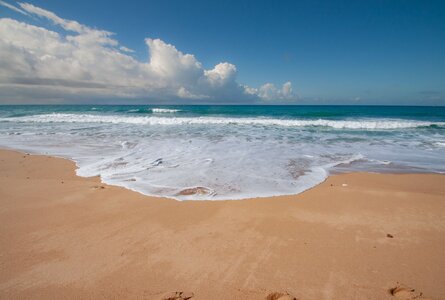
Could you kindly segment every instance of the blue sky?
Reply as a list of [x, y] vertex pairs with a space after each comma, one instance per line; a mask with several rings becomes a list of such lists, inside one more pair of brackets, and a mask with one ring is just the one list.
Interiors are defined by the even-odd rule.
[[[156, 85], [156, 91], [127, 93], [123, 98], [119, 93], [86, 95], [82, 92], [72, 92], [65, 98], [62, 90], [47, 97], [74, 102], [76, 97], [100, 100], [115, 98], [130, 102], [137, 101], [168, 101], [190, 103], [202, 101], [210, 103], [241, 102], [272, 103], [337, 104], [388, 104], [445, 105], [445, 2], [440, 1], [133, 1], [124, 3], [120, 1], [29, 1], [34, 6], [54, 13], [65, 20], [74, 20], [88, 27], [115, 33], [112, 37], [122, 45], [135, 51], [127, 54], [140, 62], [147, 62], [151, 57], [144, 38], [159, 39], [184, 54], [192, 54], [201, 65], [203, 74], [220, 63], [227, 62], [236, 67], [236, 75], [216, 89], [196, 87], [196, 83], [184, 83], [173, 87], [171, 81]], [[13, 19], [63, 34], [65, 30], [51, 20], [35, 14], [24, 15], [0, 5], [0, 17]], [[17, 96], [13, 94], [16, 89], [1, 96], [4, 102], [19, 102], [33, 93]], [[251, 87], [254, 91], [245, 98], [238, 85]], [[292, 94], [283, 92], [282, 85], [288, 82], [292, 84]], [[274, 84], [265, 97], [260, 90], [266, 84]], [[3, 1], [22, 9], [16, 1]], [[190, 95], [182, 100], [174, 95]], [[173, 92], [182, 88], [186, 93]], [[111, 79], [98, 79], [109, 83]], [[41, 71], [46, 76], [52, 73]], [[36, 102], [43, 101], [43, 95]], [[170, 90], [165, 93], [158, 89]], [[16, 74], [11, 70], [14, 79]]]

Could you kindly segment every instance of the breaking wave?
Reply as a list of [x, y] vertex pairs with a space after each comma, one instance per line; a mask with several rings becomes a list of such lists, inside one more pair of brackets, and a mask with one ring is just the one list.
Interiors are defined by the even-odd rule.
[[[5, 118], [1, 118], [0, 121], [27, 122], [48, 123], [52, 122], [75, 123], [101, 123], [124, 124], [159, 125], [240, 125], [263, 126], [302, 127], [327, 127], [337, 129], [365, 129], [373, 130], [396, 129], [427, 127], [440, 127], [445, 126], [445, 122], [434, 122], [399, 119], [360, 119], [352, 120], [306, 119], [284, 119], [262, 118], [235, 118], [213, 117], [169, 117], [141, 116], [135, 117], [111, 115], [77, 114], [57, 113], [52, 114], [47, 114], [26, 116]], [[162, 112], [167, 109], [152, 109], [153, 111]], [[172, 112], [178, 110], [166, 110]]]
[[153, 108], [150, 110], [154, 113], [174, 113], [179, 112], [181, 111], [177, 109], [173, 109], [157, 108]]

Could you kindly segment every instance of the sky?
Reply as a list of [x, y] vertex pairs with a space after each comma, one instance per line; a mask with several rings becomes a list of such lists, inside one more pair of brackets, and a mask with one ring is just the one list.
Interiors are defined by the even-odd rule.
[[200, 0], [126, 1], [67, 1], [53, 0], [22, 2], [11, 0], [0, 0], [0, 104], [44, 103], [207, 104], [370, 104], [397, 105], [445, 105], [445, 1], [377, 1], [204, 1]]

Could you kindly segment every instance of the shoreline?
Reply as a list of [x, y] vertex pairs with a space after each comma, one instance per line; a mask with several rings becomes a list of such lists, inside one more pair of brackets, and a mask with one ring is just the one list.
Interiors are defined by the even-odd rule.
[[322, 183], [297, 195], [246, 199], [236, 201], [182, 200], [147, 196], [124, 188], [101, 183], [99, 177], [80, 177], [75, 174], [75, 163], [70, 160], [44, 155], [26, 155], [17, 150], [0, 150], [0, 299], [23, 298], [132, 298], [161, 299], [170, 292], [191, 292], [194, 299], [265, 299], [275, 293], [288, 293], [300, 299], [415, 299], [444, 299], [445, 293], [445, 174], [394, 174], [352, 173], [331, 175]]
[[[7, 146], [0, 146], [0, 151], [9, 151], [27, 155], [50, 157], [69, 161], [75, 165], [75, 172], [77, 177], [88, 179], [98, 177], [101, 183], [105, 185], [121, 188], [133, 192], [137, 193], [145, 197], [152, 197], [162, 199], [167, 199], [177, 201], [241, 201], [248, 200], [265, 199], [297, 196], [315, 188], [322, 184], [331, 177], [341, 175], [366, 174], [397, 175], [412, 175], [416, 174], [421, 175], [445, 175], [445, 173], [437, 172], [417, 172], [413, 171], [407, 172], [399, 171], [401, 172], [386, 172], [364, 171], [334, 171], [327, 171], [327, 177], [319, 183], [298, 193], [284, 194], [269, 196], [248, 197], [242, 198], [213, 199], [183, 199], [165, 196], [150, 194], [145, 194], [135, 189], [130, 188], [126, 186], [107, 183], [103, 180], [101, 175], [92, 176], [84, 177], [86, 176], [77, 175], [77, 170], [79, 166], [75, 160], [69, 157], [55, 155], [36, 153], [29, 151], [6, 147]], [[187, 189], [200, 188], [198, 187], [188, 187]]]

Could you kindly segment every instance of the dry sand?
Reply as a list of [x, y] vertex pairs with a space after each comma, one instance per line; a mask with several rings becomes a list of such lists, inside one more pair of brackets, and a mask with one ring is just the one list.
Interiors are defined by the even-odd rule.
[[299, 299], [415, 299], [445, 299], [445, 175], [424, 174], [390, 175], [356, 173], [331, 176], [322, 184], [300, 195], [237, 201], [182, 201], [149, 197], [117, 187], [103, 185], [98, 178], [82, 178], [75, 176], [75, 164], [67, 160], [2, 150], [0, 154], [0, 299], [96, 299], [100, 298], [127, 299], [158, 299], [167, 298], [186, 299], [194, 294], [193, 299], [293, 299], [287, 293]]

